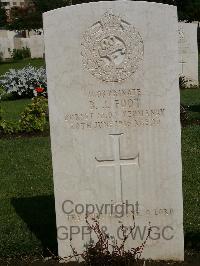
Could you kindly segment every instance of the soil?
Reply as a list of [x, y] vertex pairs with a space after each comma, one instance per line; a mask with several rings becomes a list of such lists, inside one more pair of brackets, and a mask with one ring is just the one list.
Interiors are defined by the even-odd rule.
[[[37, 257], [21, 257], [19, 258], [0, 258], [0, 266], [22, 266], [29, 265], [33, 266], [48, 265], [53, 265], [74, 266], [84, 266], [84, 263], [71, 262], [65, 263], [59, 263], [58, 259], [47, 258]], [[189, 253], [185, 255], [185, 261], [183, 262], [176, 262], [172, 261], [168, 262], [158, 261], [143, 261], [141, 260], [128, 266], [167, 266], [165, 265], [172, 266], [200, 266], [200, 252], [198, 253]], [[101, 266], [99, 265], [97, 264], [97, 266]]]

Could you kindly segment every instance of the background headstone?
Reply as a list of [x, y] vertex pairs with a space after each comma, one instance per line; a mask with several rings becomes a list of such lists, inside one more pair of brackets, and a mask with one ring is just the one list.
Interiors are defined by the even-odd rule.
[[0, 30], [0, 52], [2, 52], [3, 56], [3, 58], [11, 58], [11, 54], [10, 51], [11, 51], [15, 48], [14, 41], [14, 37], [16, 34], [14, 31]]
[[30, 44], [31, 58], [43, 58], [44, 56], [44, 36], [42, 35], [32, 35], [31, 37], [30, 35], [30, 40], [29, 42]]
[[[86, 204], [92, 204], [95, 208], [94, 215], [98, 214], [96, 205], [103, 208], [100, 218], [100, 225], [105, 226], [110, 234], [119, 240], [118, 229], [121, 223], [127, 226], [133, 225], [132, 214], [130, 209], [119, 218], [116, 214], [116, 205], [129, 203], [134, 205], [136, 225], [144, 236], [139, 236], [139, 232], [129, 238], [126, 248], [136, 247], [144, 241], [150, 221], [153, 230], [141, 257], [162, 260], [183, 260], [184, 253], [183, 226], [181, 147], [181, 136], [179, 111], [180, 107], [178, 83], [178, 32], [177, 11], [174, 6], [146, 2], [110, 1], [71, 6], [44, 13], [44, 24], [51, 132], [58, 239], [59, 255], [65, 257], [71, 254], [70, 240], [72, 236], [72, 246], [79, 252], [83, 250], [83, 246], [90, 241], [89, 235], [85, 236], [84, 232]], [[105, 210], [105, 203], [110, 209]], [[111, 211], [112, 205], [115, 211]]]
[[14, 40], [14, 45], [15, 49], [29, 48], [30, 46], [30, 38], [15, 37]]
[[179, 70], [180, 75], [184, 77], [188, 80], [187, 85], [190, 86], [198, 86], [199, 82], [198, 75], [198, 50], [197, 33], [197, 29], [198, 25], [195, 23], [188, 23], [180, 22], [179, 25], [179, 58], [180, 72]]
[[30, 37], [22, 37], [22, 35], [15, 32], [14, 31], [0, 30], [0, 50], [3, 54], [3, 59], [7, 59], [11, 58], [11, 56], [13, 49], [31, 48], [30, 49], [31, 54], [31, 58], [43, 58], [44, 56], [44, 39], [43, 32], [42, 30], [38, 30], [38, 32], [30, 32]]

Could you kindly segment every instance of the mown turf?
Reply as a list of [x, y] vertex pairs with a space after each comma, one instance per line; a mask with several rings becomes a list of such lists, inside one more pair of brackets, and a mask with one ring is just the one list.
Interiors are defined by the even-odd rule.
[[0, 76], [4, 74], [6, 74], [4, 73], [10, 70], [8, 69], [19, 69], [24, 67], [28, 65], [29, 64], [35, 67], [37, 67], [44, 66], [45, 64], [44, 59], [23, 59], [25, 60], [21, 60], [12, 62], [6, 62], [0, 63]]
[[0, 167], [1, 171], [0, 188], [0, 256], [10, 256], [19, 254], [42, 253], [44, 245], [52, 249], [52, 244], [55, 248], [56, 235], [55, 234], [55, 218], [54, 209], [53, 190], [52, 171], [51, 162], [50, 141], [48, 137], [35, 137], [33, 138], [14, 139], [4, 140], [0, 140]]
[[200, 121], [200, 88], [198, 89], [189, 89], [181, 90], [181, 102], [188, 110], [188, 114], [189, 120], [193, 121], [194, 120], [199, 119]]
[[11, 101], [4, 101], [0, 102], [0, 105], [2, 109], [2, 115], [3, 119], [8, 120], [16, 121], [19, 120], [20, 114], [21, 113], [23, 112], [25, 108], [31, 101], [31, 99], [19, 99], [21, 100]]
[[196, 125], [192, 125], [194, 126], [189, 126], [182, 129], [182, 151], [183, 173], [183, 186], [184, 208], [184, 219], [185, 241], [185, 248], [192, 248], [200, 251], [200, 126]]

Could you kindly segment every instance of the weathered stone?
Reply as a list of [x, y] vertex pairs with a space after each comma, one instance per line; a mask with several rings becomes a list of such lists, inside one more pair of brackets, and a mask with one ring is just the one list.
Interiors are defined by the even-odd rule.
[[[57, 222], [59, 255], [65, 257], [71, 255], [70, 240], [72, 236], [72, 246], [79, 252], [83, 251], [83, 246], [90, 241], [89, 235], [84, 234], [86, 208], [96, 216], [102, 210], [99, 220], [101, 226], [105, 226], [110, 234], [119, 240], [118, 229], [122, 222], [126, 227], [132, 225], [132, 211], [134, 208], [137, 228], [136, 237], [130, 236], [126, 248], [128, 249], [141, 245], [148, 232], [149, 221], [153, 229], [141, 257], [159, 260], [183, 260], [184, 253], [183, 230], [182, 181], [181, 154], [181, 136], [179, 111], [180, 105], [178, 83], [178, 33], [177, 11], [174, 6], [146, 2], [126, 1], [107, 1], [67, 7], [45, 13], [44, 22], [50, 117]], [[124, 206], [129, 209], [123, 213], [118, 210]], [[139, 233], [139, 228], [144, 233], [143, 240]]]
[[30, 35], [30, 40], [29, 42], [30, 44], [31, 58], [43, 58], [44, 56], [44, 39], [43, 35], [32, 35], [31, 37]]
[[198, 86], [199, 83], [198, 78], [198, 52], [197, 33], [197, 29], [198, 25], [195, 23], [188, 23], [180, 22], [179, 25], [179, 54], [180, 72], [179, 70], [180, 76], [184, 77], [185, 78], [187, 82], [186, 81], [187, 86]]

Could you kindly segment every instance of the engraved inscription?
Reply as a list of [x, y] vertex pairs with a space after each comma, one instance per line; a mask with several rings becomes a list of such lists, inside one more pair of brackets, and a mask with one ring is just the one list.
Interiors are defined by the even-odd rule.
[[159, 106], [155, 107], [142, 107], [142, 95], [140, 89], [129, 89], [122, 88], [118, 89], [98, 90], [91, 90], [87, 91], [87, 107], [84, 112], [67, 112], [64, 117], [66, 124], [69, 129], [82, 130], [92, 130], [110, 128], [119, 128], [123, 130], [124, 128], [137, 127], [152, 127], [159, 126], [162, 122], [166, 112], [165, 108]]
[[97, 167], [103, 166], [101, 167], [114, 167], [115, 171], [115, 175], [116, 179], [115, 183], [116, 191], [116, 198], [117, 202], [123, 202], [123, 188], [122, 175], [122, 171], [121, 167], [123, 166], [134, 165], [139, 166], [139, 154], [138, 152], [137, 156], [130, 158], [122, 158], [120, 154], [121, 154], [120, 147], [120, 136], [124, 134], [122, 133], [118, 134], [111, 134], [109, 135], [113, 138], [114, 144], [114, 159], [112, 160], [102, 159], [104, 160], [97, 159], [95, 156], [95, 160], [98, 162]]
[[84, 130], [86, 129], [90, 130], [94, 129], [113, 128], [119, 128], [140, 127], [144, 127], [151, 126], [149, 127], [160, 126], [161, 120], [164, 116], [165, 110], [164, 108], [156, 109], [142, 109], [124, 110], [118, 113], [118, 118], [115, 112], [108, 110], [109, 111], [96, 112], [96, 110], [92, 110], [87, 113], [67, 113], [65, 116], [65, 121], [70, 129], [80, 129]]
[[82, 46], [82, 58], [84, 67], [94, 76], [99, 79], [106, 82], [120, 82], [125, 80], [135, 73], [139, 66], [140, 62], [143, 58], [143, 52], [144, 48], [143, 41], [140, 35], [133, 26], [118, 16], [115, 15], [110, 12], [106, 12], [103, 17], [103, 18], [89, 28], [83, 35], [81, 46]]

